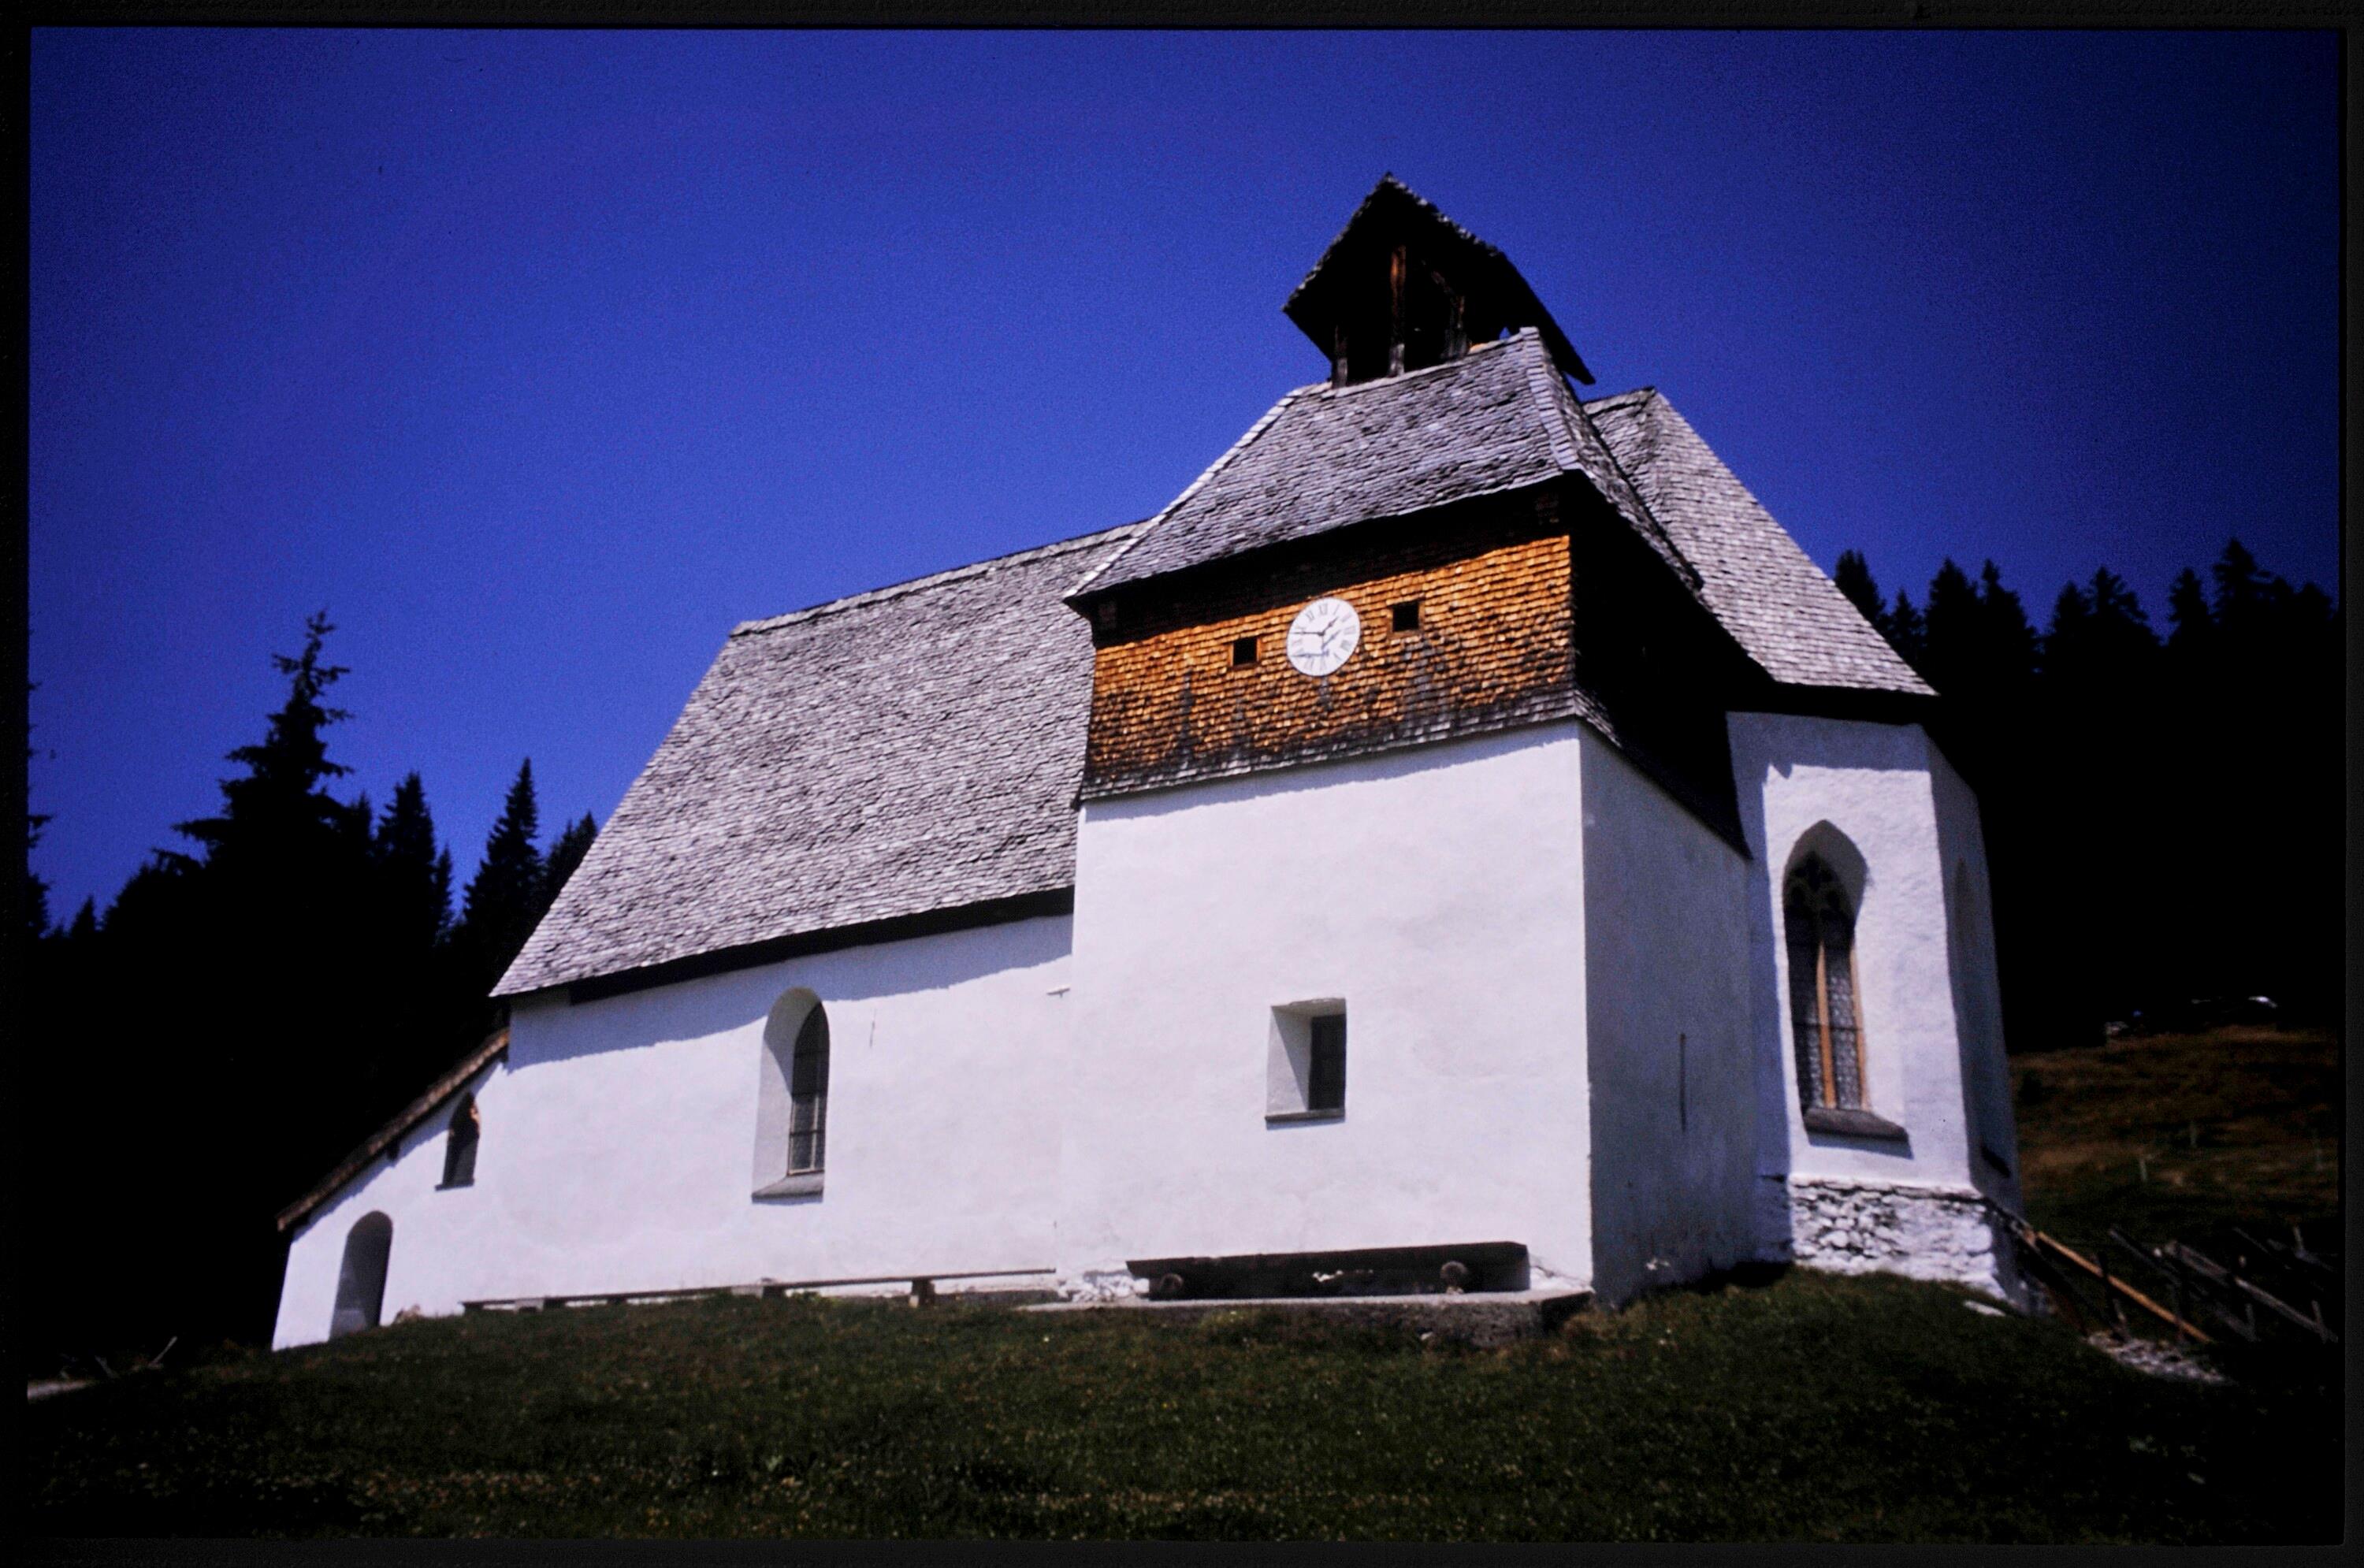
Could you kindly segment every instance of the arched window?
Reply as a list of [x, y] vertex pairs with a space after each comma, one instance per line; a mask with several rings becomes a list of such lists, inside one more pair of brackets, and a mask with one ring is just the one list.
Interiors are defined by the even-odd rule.
[[1791, 873], [1785, 890], [1784, 907], [1793, 1034], [1801, 1101], [1805, 1108], [1863, 1108], [1865, 1104], [1861, 1035], [1853, 945], [1854, 916], [1838, 878], [1820, 855], [1808, 854]]
[[442, 1185], [448, 1187], [472, 1184], [481, 1129], [479, 1109], [473, 1095], [463, 1095], [455, 1107], [449, 1125]]
[[757, 1198], [818, 1195], [825, 1164], [831, 1028], [824, 1006], [809, 990], [788, 992], [775, 1006], [766, 1025], [758, 1095], [754, 1187]]
[[329, 1336], [332, 1339], [379, 1325], [385, 1290], [392, 1229], [392, 1220], [382, 1212], [372, 1212], [356, 1222], [347, 1236]]
[[809, 1010], [795, 1039], [790, 1075], [790, 1113], [786, 1174], [821, 1172], [824, 1166], [830, 1038], [825, 1009], [817, 1002]]

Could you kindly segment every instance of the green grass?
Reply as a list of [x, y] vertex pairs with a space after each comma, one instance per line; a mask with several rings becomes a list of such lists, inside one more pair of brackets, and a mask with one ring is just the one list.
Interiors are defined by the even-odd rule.
[[838, 1301], [735, 1299], [418, 1321], [281, 1355], [247, 1353], [65, 1395], [28, 1407], [27, 1521], [38, 1534], [705, 1536], [2244, 1541], [2337, 1539], [2340, 1490], [2336, 1417], [2271, 1393], [2149, 1380], [2091, 1351], [2057, 1322], [1979, 1316], [1946, 1286], [1799, 1273], [1765, 1286], [1670, 1295], [1497, 1351], [1425, 1348], [1411, 1335], [1243, 1311], [1189, 1326], [1133, 1314], [1046, 1315]]
[[2013, 1062], [2026, 1214], [2033, 1224], [2090, 1251], [2101, 1245], [2112, 1225], [2146, 1243], [2173, 1239], [2228, 1251], [2232, 1226], [2286, 1242], [2292, 1224], [2303, 1224], [2314, 1246], [2338, 1246], [2341, 1050], [2330, 1030], [2229, 1028], [2202, 1033], [2126, 1037], [2103, 1047], [2032, 1054]]
[[[1766, 1287], [1669, 1295], [1499, 1352], [1423, 1348], [1413, 1336], [1250, 1312], [1185, 1325], [1131, 1315], [1043, 1315], [847, 1302], [729, 1300], [414, 1322], [283, 1355], [232, 1351], [29, 1405], [25, 1479], [31, 1528], [48, 1535], [921, 1536], [2253, 1542], [2336, 1540], [2341, 1499], [2336, 1405], [2298, 1383], [2207, 1387], [2144, 1378], [2085, 1347], [2062, 1323], [1978, 1316], [1946, 1287], [1796, 1273]], [[2036, 1225], [2091, 1249], [2113, 1224], [2143, 1240], [2213, 1240], [2234, 1225], [2279, 1236], [2302, 1221], [2318, 1246], [2337, 1233], [2339, 1046], [2329, 1032], [2225, 1029], [2032, 1056], [2014, 1062], [2027, 1211]]]

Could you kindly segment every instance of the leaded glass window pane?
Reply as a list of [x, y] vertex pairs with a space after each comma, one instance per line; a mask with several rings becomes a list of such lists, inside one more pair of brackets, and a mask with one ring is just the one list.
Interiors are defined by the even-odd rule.
[[824, 1008], [814, 1005], [797, 1036], [792, 1059], [788, 1171], [793, 1173], [822, 1170], [825, 1152], [827, 1087], [829, 1062], [829, 1030]]
[[1819, 857], [1809, 856], [1791, 875], [1784, 897], [1785, 944], [1788, 951], [1790, 1002], [1801, 1096], [1803, 1105], [1857, 1108], [1865, 1106], [1860, 1021], [1852, 948], [1853, 915], [1837, 878]]

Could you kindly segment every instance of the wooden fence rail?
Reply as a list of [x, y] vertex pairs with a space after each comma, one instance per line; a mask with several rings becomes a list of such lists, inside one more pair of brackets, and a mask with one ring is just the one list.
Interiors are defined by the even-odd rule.
[[2266, 1307], [2271, 1313], [2325, 1344], [2336, 1342], [2336, 1337], [2318, 1317], [2301, 1313], [2238, 1272], [2206, 1257], [2186, 1244], [2171, 1241], [2159, 1248], [2160, 1254], [2225, 1292], [2236, 1294], [2250, 1303]]
[[[2110, 1267], [2106, 1256], [2097, 1261], [1996, 1205], [1989, 1206], [2019, 1244], [2023, 1262], [2080, 1333], [2114, 1317], [2123, 1328], [2126, 1301], [2203, 1345], [2217, 1341], [2192, 1320], [2203, 1313], [2219, 1330], [2253, 1345], [2261, 1343], [2263, 1328], [2304, 1334], [2316, 1346], [2329, 1347], [2340, 1341], [2323, 1308], [2325, 1296], [2332, 1302], [2331, 1318], [2337, 1318], [2343, 1281], [2336, 1258], [2308, 1250], [2303, 1234], [2294, 1229], [2292, 1245], [2260, 1239], [2236, 1227], [2232, 1233], [2254, 1251], [2275, 1284], [2307, 1300], [2309, 1310], [2303, 1311], [2258, 1280], [2247, 1256], [2231, 1268], [2179, 1240], [2144, 1247], [2112, 1227], [2107, 1240], [2167, 1281], [2174, 1305], [2162, 1305]], [[2102, 1303], [2097, 1315], [2080, 1286]]]
[[2213, 1343], [2212, 1339], [2194, 1325], [2122, 1279], [2111, 1274], [2105, 1267], [2054, 1238], [2020, 1222], [2013, 1227], [2030, 1247], [2057, 1257], [2102, 1282], [2104, 1302], [2111, 1300], [2113, 1291], [2202, 1343]]

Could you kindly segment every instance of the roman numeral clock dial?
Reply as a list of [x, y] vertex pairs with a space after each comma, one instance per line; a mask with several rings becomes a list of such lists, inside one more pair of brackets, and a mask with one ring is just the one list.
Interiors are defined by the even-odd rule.
[[1351, 605], [1336, 597], [1322, 597], [1306, 606], [1294, 619], [1287, 638], [1287, 652], [1290, 664], [1301, 673], [1314, 677], [1325, 676], [1344, 664], [1359, 644], [1360, 618]]

